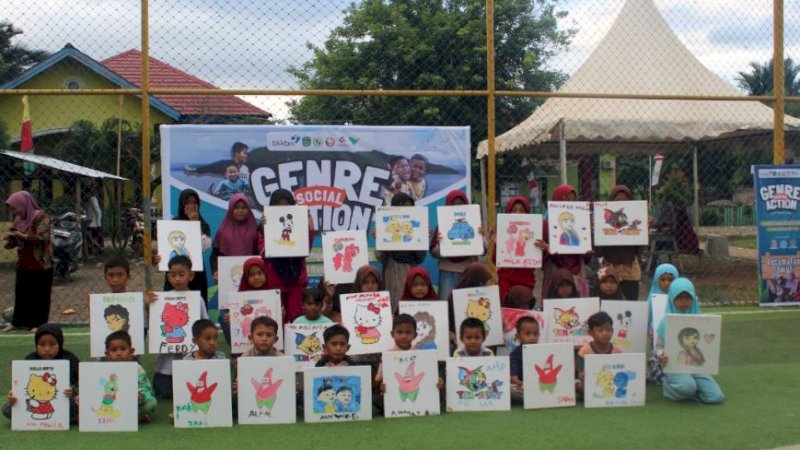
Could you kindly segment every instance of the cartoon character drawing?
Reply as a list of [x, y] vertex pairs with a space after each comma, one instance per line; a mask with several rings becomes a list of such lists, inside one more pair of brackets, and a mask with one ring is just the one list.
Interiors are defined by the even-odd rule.
[[275, 403], [278, 389], [279, 389], [283, 381], [282, 379], [272, 382], [272, 377], [273, 369], [271, 368], [266, 371], [264, 376], [261, 380], [251, 379], [252, 384], [255, 390], [256, 404], [259, 409], [265, 408], [270, 411], [271, 411]]
[[682, 328], [678, 334], [677, 338], [682, 348], [678, 355], [678, 363], [691, 366], [703, 366], [705, 362], [704, 356], [698, 345], [700, 338], [700, 334], [698, 330], [692, 327]]
[[374, 344], [380, 341], [381, 335], [377, 327], [381, 324], [380, 306], [373, 303], [369, 303], [366, 305], [356, 305], [354, 320], [356, 324], [356, 336], [361, 338], [362, 344]]
[[472, 370], [464, 367], [459, 367], [458, 374], [459, 384], [467, 388], [469, 393], [462, 391], [457, 392], [460, 398], [471, 398], [490, 399], [498, 399], [502, 397], [502, 392], [500, 389], [503, 383], [501, 380], [494, 380], [491, 384], [487, 384], [487, 378], [485, 373], [482, 369], [482, 365]]
[[456, 219], [451, 226], [451, 228], [447, 234], [447, 238], [452, 241], [461, 240], [465, 242], [469, 241], [475, 237], [475, 230], [464, 217]]
[[297, 333], [295, 336], [296, 349], [303, 354], [294, 354], [295, 361], [302, 362], [317, 361], [321, 356], [322, 343], [317, 335], [317, 331], [306, 336], [301, 333]]
[[613, 339], [613, 343], [627, 347], [631, 346], [632, 344], [628, 337], [632, 323], [632, 311], [627, 310], [622, 313], [617, 313], [617, 322], [619, 326], [618, 330], [615, 331], [615, 336]]
[[26, 400], [26, 410], [31, 413], [31, 418], [35, 420], [45, 420], [49, 419], [53, 416], [55, 409], [51, 402], [55, 399], [57, 391], [57, 377], [49, 372], [40, 375], [34, 373], [30, 374], [26, 389], [26, 394], [28, 397]]
[[213, 383], [211, 386], [207, 385], [207, 371], [203, 371], [195, 386], [186, 381], [186, 386], [190, 393], [191, 408], [192, 412], [196, 412], [200, 411], [207, 414], [211, 406], [212, 396], [216, 388], [218, 383]]
[[332, 413], [336, 412], [336, 392], [333, 386], [329, 384], [323, 384], [318, 388], [317, 395], [317, 399], [323, 406], [323, 411], [314, 411], [317, 412]]
[[628, 218], [624, 211], [624, 207], [617, 211], [613, 211], [609, 209], [604, 209], [604, 217], [605, 223], [618, 232], [620, 232], [626, 229], [636, 229], [641, 224], [641, 220], [635, 220], [631, 223], [628, 223]]
[[525, 255], [525, 247], [527, 243], [533, 239], [533, 232], [528, 228], [521, 228], [516, 225], [518, 224], [510, 223], [506, 231], [508, 235], [508, 239], [506, 241], [506, 253], [521, 257]]
[[466, 315], [469, 318], [476, 318], [482, 321], [486, 332], [488, 334], [490, 330], [488, 320], [491, 316], [490, 301], [487, 297], [479, 297], [481, 298], [469, 300], [467, 304]]
[[254, 318], [263, 316], [272, 317], [272, 312], [270, 308], [263, 306], [255, 309], [249, 302], [240, 307], [239, 312], [243, 318], [240, 325], [240, 334], [245, 338], [249, 338], [251, 329], [251, 325]]
[[395, 372], [395, 377], [399, 384], [399, 393], [401, 401], [406, 401], [415, 402], [420, 390], [419, 386], [425, 374], [424, 372], [415, 375], [415, 363], [412, 362], [407, 366], [405, 376]]
[[578, 327], [581, 325], [579, 316], [574, 307], [572, 307], [566, 310], [556, 307], [554, 310], [555, 320], [555, 324], [569, 331]]
[[637, 374], [633, 371], [622, 371], [616, 373], [613, 379], [613, 383], [616, 389], [615, 394], [615, 398], [625, 398], [627, 395], [627, 391], [629, 382], [635, 380]]
[[557, 386], [557, 378], [562, 366], [561, 364], [555, 367], [553, 365], [554, 354], [550, 354], [546, 360], [547, 365], [543, 368], [538, 365], [533, 365], [539, 377], [539, 385], [541, 393], [548, 392], [552, 394], [555, 390]]
[[105, 307], [103, 314], [105, 320], [108, 328], [111, 332], [120, 331], [129, 331], [129, 312], [126, 308], [119, 304], [113, 304]]
[[413, 316], [416, 322], [417, 336], [416, 342], [414, 345], [414, 349], [425, 350], [436, 350], [437, 346], [435, 342], [436, 334], [436, 325], [434, 317], [428, 311], [418, 311]]
[[190, 257], [189, 251], [185, 248], [185, 244], [187, 239], [185, 233], [180, 230], [174, 230], [169, 233], [167, 240], [172, 250], [169, 255], [169, 260], [177, 256], [183, 256]]
[[580, 246], [580, 238], [574, 227], [575, 227], [576, 220], [573, 214], [568, 212], [562, 212], [557, 219], [562, 232], [560, 236], [560, 244], [566, 246]]
[[384, 242], [411, 242], [413, 238], [413, 232], [414, 228], [419, 228], [420, 222], [416, 220], [410, 220], [401, 221], [397, 216], [384, 216], [383, 220], [386, 225], [385, 228], [386, 233], [389, 234], [389, 239], [384, 238]]
[[[343, 272], [352, 272], [353, 270], [352, 263], [354, 259], [360, 252], [359, 247], [353, 243], [343, 247], [343, 252], [337, 252], [333, 259], [334, 268]], [[342, 247], [341, 243], [338, 243], [340, 247]]]
[[100, 417], [104, 417], [115, 418], [119, 417], [120, 413], [119, 411], [114, 409], [113, 405], [116, 400], [116, 396], [119, 389], [118, 382], [117, 383], [118, 378], [116, 374], [110, 374], [108, 380], [104, 379], [100, 379], [100, 383], [103, 387], [104, 393], [99, 409], [92, 408], [92, 411], [96, 413]]
[[613, 398], [615, 394], [615, 387], [613, 381], [614, 375], [609, 371], [604, 369], [598, 374], [597, 378], [596, 385], [602, 387], [602, 392], [601, 396], [608, 398]]
[[277, 242], [284, 245], [294, 245], [294, 241], [292, 241], [292, 231], [294, 228], [294, 219], [290, 213], [285, 216], [281, 216], [277, 221], [281, 223], [281, 240]]
[[353, 394], [352, 389], [348, 386], [340, 386], [336, 392], [336, 412], [354, 412], [358, 410], [358, 406], [356, 402], [353, 401]]
[[167, 343], [182, 343], [186, 337], [186, 331], [182, 328], [187, 325], [189, 318], [189, 307], [187, 303], [179, 302], [177, 304], [165, 303], [162, 315], [161, 333]]
[[230, 270], [230, 277], [234, 290], [238, 290], [242, 278], [243, 272], [243, 265], [233, 265]]

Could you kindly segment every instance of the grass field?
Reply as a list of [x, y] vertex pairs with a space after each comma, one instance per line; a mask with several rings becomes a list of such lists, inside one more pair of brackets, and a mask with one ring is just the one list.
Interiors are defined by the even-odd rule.
[[[0, 449], [37, 448], [113, 449], [142, 448], [196, 449], [255, 448], [407, 448], [412, 449], [445, 448], [462, 449], [543, 448], [604, 448], [627, 449], [690, 448], [750, 449], [769, 448], [800, 443], [800, 352], [794, 335], [800, 323], [800, 310], [772, 311], [739, 308], [735, 309], [710, 309], [705, 312], [724, 313], [721, 371], [716, 378], [726, 395], [726, 403], [716, 406], [672, 402], [662, 399], [660, 387], [648, 386], [646, 407], [588, 410], [581, 407], [533, 411], [514, 407], [511, 412], [488, 413], [451, 413], [440, 416], [389, 420], [379, 417], [369, 422], [311, 425], [300, 422], [295, 425], [258, 426], [236, 426], [232, 429], [175, 430], [166, 418], [172, 404], [161, 402], [153, 424], [142, 425], [138, 433], [99, 434], [80, 433], [75, 429], [68, 432], [12, 432], [8, 420], [0, 426]], [[5, 390], [9, 385], [11, 361], [33, 350], [32, 337], [22, 334], [0, 336], [0, 385]], [[66, 347], [88, 360], [88, 339], [86, 327], [65, 328], [65, 333], [82, 335], [66, 337]], [[153, 355], [142, 357], [146, 369], [152, 374]]]

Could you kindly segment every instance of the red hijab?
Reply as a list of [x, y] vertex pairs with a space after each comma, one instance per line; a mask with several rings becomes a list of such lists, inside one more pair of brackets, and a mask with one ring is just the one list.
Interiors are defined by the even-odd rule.
[[576, 193], [577, 195], [575, 188], [567, 184], [563, 184], [565, 185], [560, 185], [554, 189], [552, 196], [552, 201], [567, 201], [567, 198], [570, 193]]
[[[581, 266], [583, 255], [558, 255], [548, 254], [547, 258], [551, 259], [557, 267], [565, 268], [574, 274], [578, 274], [580, 272], [582, 265]], [[570, 185], [560, 185], [554, 189], [552, 196], [552, 201], [567, 201], [567, 198], [570, 193], [576, 193], [575, 188]], [[545, 241], [549, 243], [549, 232], [545, 232], [543, 237]], [[548, 221], [544, 221], [544, 229], [549, 231], [549, 226]]]
[[[404, 290], [402, 296], [402, 300], [438, 300], [438, 297], [433, 287], [430, 276], [427, 270], [420, 266], [416, 266], [407, 272]], [[414, 280], [417, 276], [421, 276], [428, 286], [427, 294], [421, 298], [414, 297], [411, 292]]]
[[[235, 194], [230, 198], [227, 212], [220, 225], [214, 238], [214, 246], [221, 255], [230, 256], [241, 256], [258, 254], [258, 228], [255, 218], [252, 213], [248, 199], [244, 194]], [[248, 209], [248, 218], [243, 222], [239, 222], [234, 218], [233, 214], [236, 204], [240, 201], [244, 202]]]
[[[264, 260], [260, 257], [253, 257], [246, 260], [243, 265], [243, 269], [242, 278], [239, 285], [239, 292], [258, 290], [265, 290], [270, 289], [270, 281], [267, 274], [267, 268]], [[249, 284], [249, 272], [251, 267], [257, 266], [264, 272], [265, 280], [266, 280], [264, 285], [260, 287], [255, 287]]]
[[529, 201], [526, 197], [522, 196], [514, 196], [507, 202], [505, 210], [506, 214], [510, 214], [515, 203], [521, 203], [525, 209], [525, 213], [530, 214], [531, 210]]
[[41, 209], [33, 198], [29, 192], [23, 190], [10, 195], [6, 202], [6, 204], [16, 209], [22, 210], [22, 215], [20, 216], [14, 215], [13, 224], [17, 231], [24, 232], [28, 232], [31, 225], [38, 215], [42, 213]]

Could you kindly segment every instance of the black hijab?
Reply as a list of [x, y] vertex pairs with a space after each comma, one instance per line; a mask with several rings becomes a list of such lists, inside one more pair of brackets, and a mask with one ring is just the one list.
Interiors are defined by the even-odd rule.
[[[393, 251], [389, 252], [391, 256], [396, 262], [404, 264], [418, 264], [421, 262], [418, 257], [418, 251]], [[414, 206], [415, 204], [414, 198], [405, 193], [397, 193], [392, 196], [391, 201], [391, 206], [395, 207], [410, 206]]]
[[[291, 257], [287, 258], [272, 258], [271, 263], [284, 285], [295, 284], [300, 276], [302, 271], [305, 257]], [[286, 200], [290, 206], [297, 204], [292, 193], [292, 192], [286, 189], [278, 189], [271, 194], [269, 198], [269, 206], [276, 206], [280, 200]]]
[[194, 197], [198, 205], [198, 209], [199, 219], [201, 223], [201, 233], [208, 236], [211, 235], [210, 227], [200, 213], [200, 199], [198, 193], [192, 189], [186, 189], [180, 192], [178, 203], [178, 214], [172, 218], [175, 220], [190, 220], [185, 213], [185, 208], [186, 202], [190, 197]]

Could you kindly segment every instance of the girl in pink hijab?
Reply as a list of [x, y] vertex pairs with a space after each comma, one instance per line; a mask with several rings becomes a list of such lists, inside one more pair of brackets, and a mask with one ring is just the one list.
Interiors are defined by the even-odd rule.
[[18, 257], [16, 274], [14, 314], [11, 323], [3, 331], [8, 332], [24, 326], [34, 334], [39, 326], [48, 322], [53, 274], [53, 264], [49, 216], [42, 211], [29, 192], [20, 191], [11, 195], [5, 202], [13, 215], [13, 227], [1, 235], [6, 249], [17, 248]]

